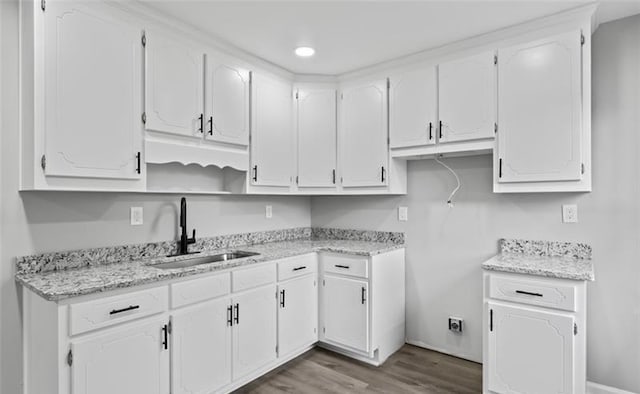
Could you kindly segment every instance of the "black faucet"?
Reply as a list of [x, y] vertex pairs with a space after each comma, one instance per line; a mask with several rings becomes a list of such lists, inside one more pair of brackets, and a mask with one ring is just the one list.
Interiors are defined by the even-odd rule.
[[188, 244], [194, 244], [196, 241], [195, 234], [196, 236], [196, 231], [194, 228], [192, 238], [188, 238], [187, 233], [187, 209], [186, 198], [182, 197], [181, 199], [180, 218], [181, 235], [177, 254], [179, 255], [188, 254]]

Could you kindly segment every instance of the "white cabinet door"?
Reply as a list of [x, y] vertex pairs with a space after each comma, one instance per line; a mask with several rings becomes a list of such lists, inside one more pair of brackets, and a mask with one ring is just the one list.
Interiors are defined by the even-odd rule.
[[373, 82], [346, 88], [341, 93], [340, 155], [342, 185], [346, 187], [371, 186], [383, 186], [387, 184], [388, 174], [388, 161], [387, 80], [379, 80]]
[[164, 132], [190, 137], [202, 138], [201, 122], [204, 102], [203, 61], [204, 55], [202, 50], [192, 47], [188, 43], [168, 37], [151, 30], [146, 32], [146, 44], [145, 51], [146, 57], [145, 94], [146, 118], [145, 129], [150, 130]]
[[215, 391], [231, 382], [231, 301], [227, 298], [222, 298], [172, 313], [172, 380], [172, 393], [198, 394], [207, 394]]
[[72, 341], [71, 346], [73, 358], [71, 370], [71, 394], [150, 394], [169, 393], [169, 351], [163, 347], [164, 336], [163, 328], [167, 321], [159, 319], [154, 319], [142, 324], [126, 324], [116, 328], [105, 330], [96, 335], [90, 335], [84, 339]]
[[298, 89], [297, 97], [298, 163], [298, 185], [302, 187], [319, 187], [334, 186], [336, 181], [336, 91], [332, 89]]
[[276, 285], [270, 285], [233, 297], [234, 318], [233, 327], [233, 380], [238, 379], [254, 371], [276, 359], [277, 334], [276, 329], [277, 320], [276, 301]]
[[581, 147], [582, 119], [581, 102], [581, 31], [574, 31], [542, 40], [499, 50], [499, 121], [500, 131], [498, 135], [499, 182], [560, 181], [580, 180], [582, 160]]
[[278, 324], [278, 344], [279, 356], [285, 356], [294, 351], [299, 350], [316, 342], [318, 337], [317, 330], [318, 313], [317, 312], [318, 292], [315, 275], [312, 275], [292, 280], [278, 286], [279, 293]]
[[569, 394], [574, 392], [574, 319], [572, 315], [556, 312], [547, 312], [537, 309], [522, 307], [513, 307], [489, 302], [488, 364], [489, 390], [494, 393], [558, 393]]
[[252, 98], [252, 131], [251, 150], [252, 172], [251, 177], [253, 185], [276, 186], [290, 186], [293, 169], [293, 159], [294, 155], [292, 110], [293, 104], [292, 86], [288, 83], [259, 74], [254, 74], [252, 84], [253, 91]]
[[485, 52], [474, 56], [440, 64], [438, 68], [439, 76], [439, 115], [441, 126], [439, 137], [439, 142], [449, 142], [488, 138], [494, 137], [496, 117], [496, 67], [494, 63], [494, 52]]
[[368, 282], [364, 281], [330, 276], [325, 276], [323, 281], [322, 298], [324, 338], [328, 341], [354, 349], [367, 352], [369, 348], [369, 301]]
[[141, 28], [124, 22], [125, 17], [110, 7], [97, 3], [53, 1], [47, 4], [47, 9], [44, 14], [44, 61], [46, 65], [44, 72], [44, 124], [46, 165], [45, 175], [72, 177], [131, 179], [140, 179], [138, 160], [142, 144], [141, 101], [142, 87]]
[[240, 145], [248, 146], [249, 132], [250, 78], [251, 74], [248, 69], [238, 66], [220, 55], [208, 54], [207, 58], [206, 105], [206, 138], [211, 140]]
[[435, 67], [424, 67], [399, 74], [390, 78], [389, 110], [390, 134], [390, 148], [396, 148], [434, 144], [436, 140], [436, 134], [438, 126], [437, 111], [437, 80]]

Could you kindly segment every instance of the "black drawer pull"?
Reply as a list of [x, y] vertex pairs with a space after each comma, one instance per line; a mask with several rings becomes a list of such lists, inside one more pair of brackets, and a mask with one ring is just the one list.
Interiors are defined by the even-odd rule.
[[133, 310], [138, 309], [141, 307], [138, 305], [131, 305], [127, 307], [120, 309], [115, 309], [110, 312], [110, 315], [112, 315], [116, 314]]
[[296, 267], [291, 270], [293, 271], [297, 271], [302, 270], [308, 268], [305, 266], [299, 266], [301, 267]]
[[346, 269], [350, 269], [350, 267], [345, 265], [335, 265], [335, 267], [340, 268]]
[[365, 304], [366, 300], [366, 291], [365, 287], [362, 287], [361, 290], [362, 290], [361, 295], [361, 301], [363, 305]]
[[281, 295], [281, 300], [280, 304], [282, 308], [285, 308], [285, 289], [283, 289], [283, 291], [282, 289], [280, 293]]
[[162, 328], [163, 334], [163, 338], [162, 345], [165, 350], [169, 349], [168, 348], [168, 326], [166, 323]]
[[235, 313], [234, 322], [235, 324], [239, 324], [239, 304], [238, 302], [235, 306]]
[[543, 294], [539, 293], [528, 292], [526, 291], [516, 290], [515, 292], [519, 294], [530, 295], [530, 296], [543, 297]]

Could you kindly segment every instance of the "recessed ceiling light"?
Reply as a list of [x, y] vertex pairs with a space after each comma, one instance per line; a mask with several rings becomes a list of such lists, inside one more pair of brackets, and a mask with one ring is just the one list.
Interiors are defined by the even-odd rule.
[[295, 54], [300, 57], [309, 57], [314, 55], [315, 51], [313, 48], [309, 47], [297, 47], [295, 50]]

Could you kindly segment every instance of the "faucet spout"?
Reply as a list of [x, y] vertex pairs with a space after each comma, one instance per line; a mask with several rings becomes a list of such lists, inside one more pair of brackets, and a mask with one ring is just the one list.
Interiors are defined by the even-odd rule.
[[196, 231], [194, 228], [192, 237], [190, 239], [187, 235], [187, 207], [186, 198], [182, 196], [180, 206], [180, 222], [181, 232], [180, 241], [178, 247], [178, 255], [188, 254], [188, 245], [196, 243]]

